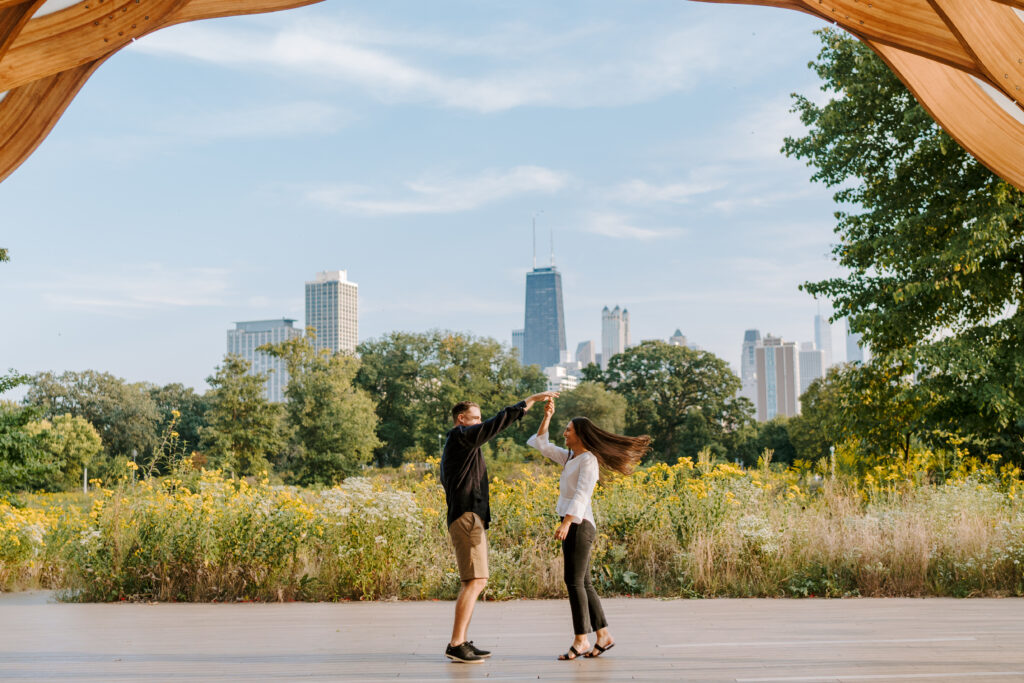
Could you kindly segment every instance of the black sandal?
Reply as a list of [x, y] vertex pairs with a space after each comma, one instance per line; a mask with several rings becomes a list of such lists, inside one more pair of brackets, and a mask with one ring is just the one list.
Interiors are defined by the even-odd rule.
[[614, 641], [606, 646], [602, 646], [596, 643], [584, 656], [588, 658], [595, 658], [599, 656], [603, 653], [613, 648], [615, 644]]
[[575, 659], [581, 657], [586, 656], [593, 650], [587, 650], [586, 652], [582, 653], [576, 650], [574, 646], [570, 646], [569, 651], [564, 654], [558, 656], [558, 661], [571, 661]]

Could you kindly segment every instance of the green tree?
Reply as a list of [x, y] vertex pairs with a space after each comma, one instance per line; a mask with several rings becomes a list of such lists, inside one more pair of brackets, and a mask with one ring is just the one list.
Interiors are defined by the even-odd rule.
[[373, 400], [368, 393], [353, 384], [361, 363], [355, 356], [323, 350], [317, 351], [313, 346], [311, 335], [271, 345], [262, 346], [259, 350], [284, 359], [287, 365], [289, 377], [285, 395], [287, 399], [286, 410], [293, 433], [294, 448], [288, 462], [294, 480], [300, 484], [333, 484], [357, 472], [372, 459], [374, 451], [380, 444], [376, 431], [378, 421]]
[[653, 440], [653, 447], [661, 460], [670, 462], [681, 456], [696, 457], [697, 451], [709, 446], [717, 455], [724, 456], [731, 450], [737, 430], [752, 420], [753, 406], [747, 398], [737, 396], [741, 384], [726, 362], [710, 353], [672, 345], [659, 341], [647, 341], [613, 357], [605, 374], [605, 383], [627, 400], [627, 429], [631, 434], [649, 433]]
[[790, 432], [799, 457], [807, 459], [816, 459], [828, 456], [830, 447], [846, 441], [855, 443], [865, 466], [894, 457], [909, 460], [913, 446], [927, 438], [929, 429], [926, 417], [930, 409], [929, 394], [897, 368], [886, 367], [878, 356], [869, 363], [864, 365], [848, 364], [831, 369], [824, 379], [814, 380], [802, 397], [802, 415], [790, 421]]
[[[157, 429], [158, 434], [166, 434], [173, 420], [175, 430], [179, 435], [181, 448], [187, 452], [199, 448], [201, 430], [206, 424], [206, 416], [210, 402], [207, 396], [198, 393], [193, 389], [176, 382], [162, 387], [150, 387], [150, 394], [155, 404], [160, 417]], [[179, 415], [175, 420], [172, 411], [178, 411]]]
[[[773, 452], [772, 462], [785, 463], [792, 463], [797, 454], [791, 439], [791, 428], [793, 419], [785, 416], [777, 416], [772, 419], [758, 425], [757, 437], [756, 441], [758, 446], [756, 455], [760, 456], [766, 448]], [[757, 464], [756, 456], [752, 462], [747, 464]]]
[[48, 372], [38, 374], [31, 378], [25, 403], [41, 408], [45, 417], [53, 418], [67, 414], [83, 418], [96, 428], [102, 440], [107, 457], [101, 465], [106, 468], [114, 457], [132, 458], [134, 453], [138, 461], [150, 457], [158, 441], [157, 428], [159, 417], [156, 405], [150, 395], [148, 385], [141, 383], [129, 383], [108, 373], [87, 370], [83, 372], [66, 372], [58, 376]]
[[[47, 489], [58, 471], [60, 463], [54, 461], [45, 436], [34, 434], [28, 429], [28, 425], [40, 416], [41, 410], [35, 407], [21, 407], [11, 403], [0, 401], [0, 492]], [[12, 371], [6, 375], [0, 376], [0, 395], [27, 382], [29, 377]]]
[[622, 434], [626, 426], [627, 401], [624, 397], [608, 389], [602, 384], [591, 382], [582, 382], [573, 391], [562, 392], [556, 402], [557, 408], [550, 427], [550, 433], [554, 436], [561, 436], [568, 421], [574, 417], [581, 416], [589, 418], [602, 429]]
[[48, 460], [60, 468], [50, 478], [45, 487], [50, 490], [72, 490], [82, 486], [84, 470], [94, 466], [95, 459], [102, 451], [102, 441], [98, 432], [86, 419], [67, 414], [48, 420], [42, 420], [30, 423], [25, 427], [29, 433], [39, 438], [49, 455]]
[[941, 130], [883, 62], [863, 44], [836, 30], [820, 31], [823, 47], [812, 66], [831, 99], [820, 105], [810, 98], [795, 95], [795, 108], [808, 128], [807, 136], [785, 140], [784, 152], [816, 167], [812, 179], [838, 189], [834, 199], [847, 208], [836, 213], [834, 257], [849, 274], [803, 285], [808, 292], [831, 299], [853, 329], [862, 332], [887, 376], [889, 385], [913, 386], [917, 403], [928, 407], [927, 421], [932, 433], [959, 432], [984, 448], [999, 442], [1010, 445], [1019, 457], [1024, 423], [1024, 299], [1024, 195], [984, 167]]
[[269, 403], [264, 394], [264, 375], [250, 373], [250, 362], [230, 353], [207, 381], [212, 388], [208, 395], [207, 425], [200, 429], [200, 447], [213, 464], [226, 469], [239, 476], [254, 475], [270, 469], [269, 460], [282, 452], [285, 442], [282, 432], [282, 411], [280, 405]]
[[7, 248], [0, 248], [0, 262], [5, 262], [9, 261], [9, 252]]
[[[438, 453], [439, 442], [451, 427], [450, 409], [457, 402], [467, 400], [478, 402], [485, 417], [520, 399], [546, 389], [546, 378], [536, 366], [522, 367], [513, 351], [494, 340], [447, 331], [437, 330], [421, 334], [398, 332], [361, 344], [358, 350], [362, 363], [355, 382], [370, 394], [376, 402], [382, 446], [377, 450], [377, 463], [394, 465], [402, 461], [405, 453]], [[539, 424], [539, 411], [530, 411], [525, 426], [511, 429], [509, 435], [522, 435]]]

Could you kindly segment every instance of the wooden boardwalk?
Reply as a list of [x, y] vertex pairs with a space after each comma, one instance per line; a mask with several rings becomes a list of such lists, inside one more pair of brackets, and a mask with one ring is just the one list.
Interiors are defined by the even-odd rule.
[[568, 606], [564, 601], [524, 601], [478, 604], [470, 637], [495, 655], [482, 666], [450, 663], [442, 655], [452, 616], [452, 602], [252, 604], [218, 605], [198, 604], [54, 604], [39, 594], [0, 595], [0, 681], [444, 681], [493, 680], [806, 682], [811, 681], [1024, 681], [1024, 601], [1019, 599], [697, 600], [608, 599], [606, 608], [618, 646], [600, 659], [568, 662], [554, 660], [571, 642]]

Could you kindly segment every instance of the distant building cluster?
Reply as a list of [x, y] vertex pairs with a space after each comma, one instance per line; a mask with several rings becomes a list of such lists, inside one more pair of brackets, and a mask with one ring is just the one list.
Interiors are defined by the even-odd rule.
[[[358, 284], [348, 281], [346, 270], [320, 271], [313, 280], [305, 283], [305, 313], [306, 325], [315, 335], [313, 345], [317, 350], [326, 349], [333, 353], [342, 352], [354, 353], [358, 344]], [[240, 356], [250, 363], [250, 375], [266, 375], [265, 396], [270, 402], [283, 402], [288, 379], [287, 367], [283, 359], [274, 357], [257, 350], [261, 345], [281, 342], [304, 336], [304, 329], [294, 327], [295, 319], [279, 319], [237, 322], [235, 329], [227, 331], [227, 353]]]
[[[763, 338], [758, 329], [745, 330], [741, 351], [740, 375], [741, 383], [740, 394], [754, 402], [758, 421], [767, 421], [777, 416], [795, 416], [801, 412], [800, 398], [815, 379], [822, 378], [833, 365], [831, 325], [827, 317], [818, 315], [814, 318], [814, 342], [804, 342], [798, 345], [767, 333]], [[846, 320], [846, 362], [864, 363], [865, 355], [861, 335], [851, 332]]]

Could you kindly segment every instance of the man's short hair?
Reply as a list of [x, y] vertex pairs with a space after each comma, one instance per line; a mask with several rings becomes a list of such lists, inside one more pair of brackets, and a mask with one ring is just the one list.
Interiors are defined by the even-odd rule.
[[458, 403], [452, 408], [451, 413], [453, 422], [457, 421], [458, 416], [468, 411], [470, 408], [475, 407], [480, 408], [477, 403], [469, 401], [463, 401]]

